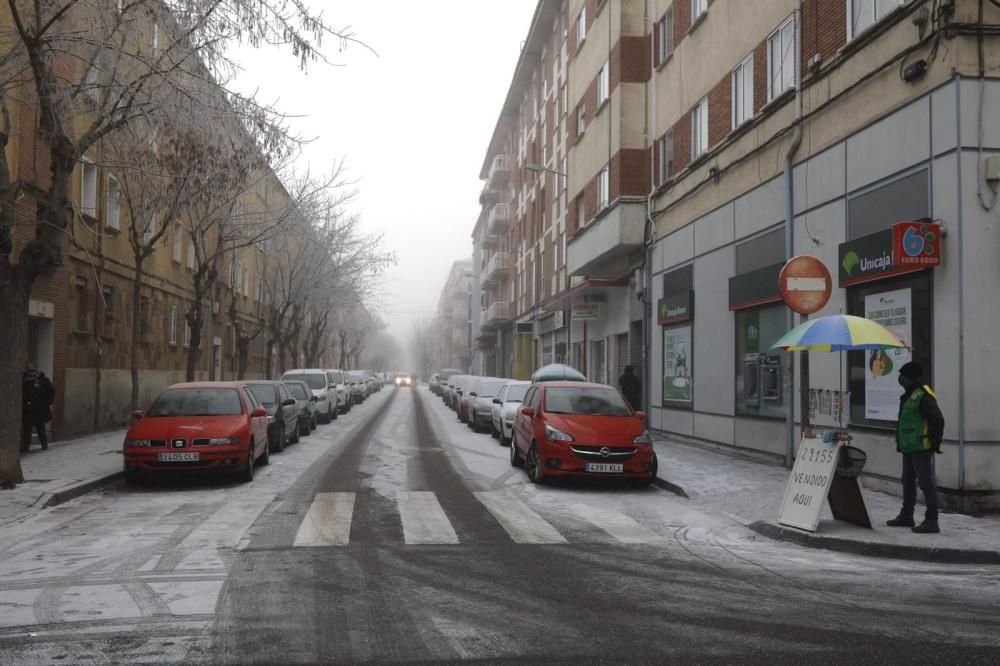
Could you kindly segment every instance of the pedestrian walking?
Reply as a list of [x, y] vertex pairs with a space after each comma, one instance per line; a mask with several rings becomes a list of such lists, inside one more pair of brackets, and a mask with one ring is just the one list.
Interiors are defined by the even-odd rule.
[[624, 369], [624, 374], [619, 377], [619, 386], [622, 393], [630, 405], [636, 410], [641, 409], [641, 381], [634, 373], [634, 367], [628, 364]]
[[29, 451], [33, 430], [37, 430], [39, 441], [43, 450], [47, 450], [48, 446], [46, 431], [46, 424], [51, 421], [52, 416], [51, 409], [55, 395], [54, 386], [44, 373], [38, 370], [37, 366], [31, 363], [22, 375], [22, 429], [21, 452]]
[[[940, 531], [938, 523], [939, 501], [936, 489], [935, 466], [934, 454], [939, 453], [944, 429], [944, 421], [934, 393], [924, 380], [922, 366], [916, 362], [908, 362], [900, 368], [898, 381], [905, 391], [901, 397], [896, 436], [897, 450], [902, 453], [903, 465], [902, 470], [903, 506], [898, 516], [886, 522], [890, 527], [911, 527], [914, 533], [936, 533]], [[914, 514], [917, 487], [923, 492], [926, 508], [924, 521], [915, 527]]]

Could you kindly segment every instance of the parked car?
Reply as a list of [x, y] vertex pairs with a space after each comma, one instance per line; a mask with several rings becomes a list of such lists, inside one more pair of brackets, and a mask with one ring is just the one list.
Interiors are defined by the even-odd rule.
[[510, 454], [511, 466], [525, 467], [532, 483], [542, 483], [551, 476], [608, 476], [633, 479], [645, 485], [652, 481], [657, 472], [657, 460], [650, 437], [644, 426], [645, 415], [632, 409], [618, 390], [603, 384], [561, 381], [533, 384], [526, 393], [522, 406], [517, 410]]
[[484, 377], [479, 381], [475, 392], [470, 394], [469, 414], [467, 420], [467, 425], [476, 432], [492, 430], [492, 415], [493, 401], [509, 380], [491, 377]]
[[499, 438], [501, 446], [509, 446], [512, 434], [515, 412], [520, 405], [528, 388], [531, 384], [525, 381], [512, 381], [505, 384], [497, 396], [492, 402], [491, 418], [492, 422], [492, 436]]
[[438, 371], [438, 389], [437, 394], [443, 398], [444, 398], [447, 392], [449, 381], [452, 376], [460, 374], [461, 371], [456, 369], [443, 369]]
[[299, 410], [296, 400], [291, 395], [287, 387], [282, 382], [276, 381], [260, 380], [246, 382], [254, 395], [267, 411], [268, 421], [268, 439], [271, 452], [282, 452], [287, 444], [299, 442], [298, 426]]
[[394, 378], [394, 385], [397, 387], [410, 387], [414, 386], [415, 382], [413, 378], [410, 374], [406, 373], [400, 373], [396, 372]]
[[346, 374], [351, 388], [352, 402], [355, 404], [360, 404], [368, 397], [367, 386], [364, 378], [359, 371], [347, 371]]
[[295, 369], [282, 374], [282, 380], [291, 379], [305, 381], [317, 399], [317, 423], [325, 424], [337, 418], [336, 401], [336, 386], [332, 383], [324, 370], [320, 369]]
[[309, 387], [305, 382], [296, 380], [289, 380], [284, 382], [291, 395], [295, 400], [299, 409], [298, 430], [300, 436], [308, 435], [317, 428], [315, 406], [317, 398], [313, 396]]
[[428, 385], [431, 392], [436, 395], [439, 393], [439, 373], [432, 373], [428, 381]]
[[467, 375], [462, 374], [453, 376], [450, 381], [449, 391], [447, 400], [449, 407], [458, 414], [459, 402], [462, 394], [464, 382], [470, 377]]
[[345, 414], [350, 410], [351, 404], [349, 386], [347, 382], [346, 374], [343, 370], [337, 369], [327, 369], [326, 372], [328, 379], [335, 387], [337, 398], [337, 408], [336, 410], [338, 414]]
[[252, 481], [256, 461], [265, 466], [269, 461], [267, 434], [267, 412], [244, 382], [202, 382], [174, 384], [162, 391], [147, 411], [132, 412], [133, 424], [126, 433], [122, 448], [125, 480], [128, 485], [137, 485], [145, 474], [172, 471], [209, 470], [235, 473], [242, 481]]
[[480, 384], [483, 378], [479, 376], [469, 376], [462, 382], [462, 394], [459, 399], [458, 412], [458, 420], [467, 424], [470, 418], [471, 403], [477, 393]]

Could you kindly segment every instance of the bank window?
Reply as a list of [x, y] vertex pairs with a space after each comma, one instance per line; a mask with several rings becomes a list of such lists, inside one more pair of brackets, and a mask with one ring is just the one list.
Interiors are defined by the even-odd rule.
[[790, 17], [776, 30], [768, 37], [768, 101], [772, 100], [794, 86], [795, 62], [794, 16]]
[[736, 411], [737, 415], [783, 418], [787, 413], [790, 400], [787, 372], [791, 356], [780, 350], [772, 350], [771, 346], [786, 332], [786, 310], [784, 304], [779, 304], [736, 311]]
[[847, 293], [848, 313], [877, 321], [893, 331], [911, 346], [913, 350], [899, 349], [848, 352], [848, 387], [850, 391], [850, 421], [852, 425], [891, 429], [895, 428], [902, 389], [898, 384], [898, 369], [912, 359], [924, 366], [926, 381], [931, 382], [932, 360], [932, 271], [923, 271], [902, 277], [876, 281], [848, 288]]
[[852, 39], [882, 19], [898, 7], [904, 4], [908, 0], [847, 0], [848, 39]]

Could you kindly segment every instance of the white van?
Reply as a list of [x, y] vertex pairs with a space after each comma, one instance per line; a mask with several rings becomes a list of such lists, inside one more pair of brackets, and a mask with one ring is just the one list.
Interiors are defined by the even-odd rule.
[[284, 373], [281, 380], [288, 380], [292, 379], [303, 381], [309, 386], [312, 393], [317, 399], [316, 407], [317, 411], [317, 423], [326, 424], [338, 417], [338, 403], [336, 385], [331, 382], [325, 370], [321, 369], [296, 369]]
[[349, 386], [346, 374], [343, 370], [337, 369], [327, 369], [326, 372], [330, 381], [335, 387], [337, 398], [337, 411], [341, 414], [346, 414], [351, 409], [351, 403]]

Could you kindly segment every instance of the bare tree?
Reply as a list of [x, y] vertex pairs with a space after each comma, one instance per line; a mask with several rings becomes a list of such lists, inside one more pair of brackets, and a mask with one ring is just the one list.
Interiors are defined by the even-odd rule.
[[[185, 87], [193, 81], [224, 80], [234, 64], [229, 57], [233, 43], [282, 46], [300, 58], [301, 65], [324, 58], [315, 46], [326, 36], [345, 42], [352, 36], [334, 29], [298, 1], [270, 0], [83, 0], [7, 0], [0, 22], [13, 27], [0, 46], [0, 231], [0, 327], [5, 343], [0, 345], [0, 391], [10, 396], [20, 396], [19, 377], [27, 347], [28, 302], [36, 280], [53, 274], [62, 263], [65, 233], [75, 209], [71, 197], [71, 179], [78, 162], [101, 142], [143, 118], [159, 115], [163, 91], [173, 88], [195, 99]], [[37, 108], [37, 114], [18, 114], [23, 118], [37, 117], [39, 138], [48, 158], [48, 168], [32, 183], [14, 182], [6, 148], [14, 131], [11, 106]], [[18, 442], [18, 400], [6, 400], [0, 408], [0, 486], [10, 487], [23, 480]], [[234, 102], [235, 108], [253, 109], [252, 99]], [[18, 202], [28, 192], [29, 201]]]

